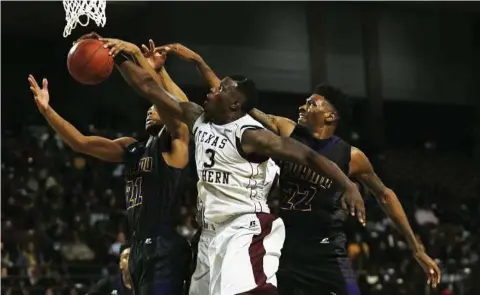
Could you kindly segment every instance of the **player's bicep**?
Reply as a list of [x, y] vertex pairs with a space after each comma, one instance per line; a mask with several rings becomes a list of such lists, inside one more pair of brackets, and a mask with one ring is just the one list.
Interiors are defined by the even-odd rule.
[[357, 180], [361, 182], [368, 187], [368, 189], [372, 191], [375, 196], [381, 196], [385, 192], [387, 188], [382, 181], [375, 172], [373, 167], [366, 155], [358, 149], [354, 147], [352, 147], [350, 166], [350, 177]]
[[129, 137], [124, 137], [113, 140], [97, 136], [88, 136], [82, 144], [80, 148], [79, 152], [85, 153], [102, 160], [110, 162], [123, 162], [124, 159], [125, 147], [137, 140]]
[[189, 131], [186, 125], [182, 123], [179, 127], [177, 131], [177, 138], [173, 138], [170, 152], [164, 154], [164, 158], [167, 164], [172, 167], [177, 168], [184, 168], [188, 164], [189, 160], [189, 140], [190, 136]]
[[202, 107], [195, 103], [191, 102], [180, 102], [179, 104], [182, 110], [182, 114], [184, 119], [183, 121], [188, 127], [191, 133], [192, 131], [193, 133], [193, 127], [198, 118], [204, 113], [204, 109]]
[[296, 126], [296, 124], [294, 121], [284, 117], [274, 116], [274, 118], [273, 119], [278, 130], [278, 134], [281, 136], [289, 137], [292, 133]]
[[256, 130], [246, 130], [243, 134], [241, 143], [244, 151], [248, 153], [253, 153], [265, 156], [282, 160], [292, 161], [304, 164], [308, 156], [310, 156], [311, 149], [292, 139], [287, 137], [281, 137], [268, 130], [262, 129]]
[[254, 109], [248, 113], [253, 117], [253, 118], [261, 123], [264, 127], [278, 135], [287, 137], [291, 135], [296, 125], [296, 123], [291, 120], [287, 118], [282, 117], [264, 113], [258, 109]]
[[175, 83], [166, 70], [164, 66], [160, 73], [160, 78], [161, 76], [162, 83], [166, 90], [171, 93], [181, 101], [185, 102], [189, 101], [188, 97], [187, 96], [183, 90]]

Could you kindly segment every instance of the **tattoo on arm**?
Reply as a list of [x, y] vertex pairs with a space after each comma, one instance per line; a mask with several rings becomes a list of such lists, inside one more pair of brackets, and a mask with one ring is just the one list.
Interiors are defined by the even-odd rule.
[[249, 112], [252, 117], [264, 125], [264, 127], [277, 134], [278, 135], [287, 137], [291, 135], [296, 125], [294, 121], [284, 117], [267, 114], [256, 108]]
[[376, 196], [380, 196], [384, 194], [384, 193], [387, 188], [382, 181], [377, 175], [374, 170], [372, 165], [366, 155], [360, 150], [358, 148], [352, 147], [352, 150], [350, 166], [350, 176], [355, 179], [356, 179], [365, 184], [370, 191]]
[[278, 129], [276, 125], [272, 115], [266, 114], [258, 109], [254, 108], [249, 113], [253, 118], [261, 123], [264, 127], [277, 134], [279, 134]]
[[259, 129], [261, 130], [246, 130], [243, 135], [242, 142], [242, 147], [246, 153], [257, 153], [266, 156], [283, 160], [294, 162], [307, 167], [318, 173], [324, 173], [337, 182], [344, 188], [350, 187], [353, 184], [337, 165], [325, 157], [320, 155], [305, 145], [291, 138], [278, 136], [267, 130]]
[[195, 103], [191, 102], [180, 102], [180, 107], [182, 108], [185, 118], [184, 122], [188, 127], [191, 132], [193, 132], [193, 127], [197, 119], [204, 113], [204, 109], [202, 107]]

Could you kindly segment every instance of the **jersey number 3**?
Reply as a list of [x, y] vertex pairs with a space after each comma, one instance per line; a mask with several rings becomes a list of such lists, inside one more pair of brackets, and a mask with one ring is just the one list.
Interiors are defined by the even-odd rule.
[[204, 168], [210, 168], [214, 166], [215, 164], [215, 150], [210, 149], [206, 149], [205, 153], [208, 158], [207, 161], [204, 162], [203, 165]]
[[142, 204], [143, 197], [142, 194], [142, 177], [138, 177], [133, 181], [127, 181], [126, 186], [126, 190], [125, 192], [126, 196], [127, 210], [128, 210]]

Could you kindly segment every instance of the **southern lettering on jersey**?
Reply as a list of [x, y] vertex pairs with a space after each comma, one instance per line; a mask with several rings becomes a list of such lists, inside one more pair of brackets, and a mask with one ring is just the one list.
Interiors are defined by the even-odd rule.
[[207, 148], [205, 151], [206, 160], [203, 164], [203, 167], [198, 167], [201, 171], [201, 181], [204, 182], [220, 184], [229, 184], [230, 177], [231, 173], [227, 171], [219, 171], [214, 168], [215, 164], [215, 156], [218, 149], [223, 150], [227, 142], [227, 138], [204, 131], [198, 130], [198, 128], [195, 132], [195, 141], [201, 143], [206, 144], [213, 148]]

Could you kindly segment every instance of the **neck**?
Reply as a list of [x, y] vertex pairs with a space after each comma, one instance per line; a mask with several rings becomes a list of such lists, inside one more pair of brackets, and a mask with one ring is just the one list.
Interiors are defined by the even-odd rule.
[[312, 134], [315, 138], [320, 139], [326, 139], [331, 138], [334, 134], [335, 130], [335, 126], [322, 126], [322, 127], [311, 129]]
[[213, 123], [217, 125], [222, 125], [227, 124], [236, 120], [244, 116], [246, 114], [241, 113], [234, 112], [226, 114], [225, 115], [223, 118], [217, 118], [212, 120]]
[[123, 284], [127, 289], [131, 289], [132, 288], [131, 285], [131, 279], [129, 273], [126, 271], [122, 271], [122, 280]]

